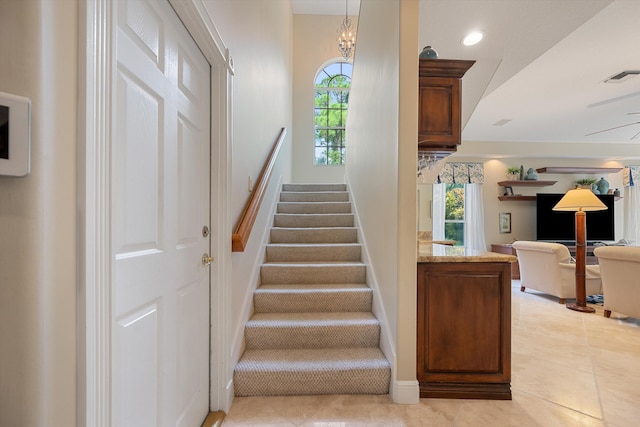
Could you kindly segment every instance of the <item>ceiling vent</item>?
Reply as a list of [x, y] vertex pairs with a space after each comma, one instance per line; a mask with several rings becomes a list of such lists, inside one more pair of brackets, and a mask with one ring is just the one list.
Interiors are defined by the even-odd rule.
[[622, 83], [636, 76], [636, 75], [640, 74], [640, 70], [627, 70], [620, 72], [608, 78], [603, 82], [605, 83]]

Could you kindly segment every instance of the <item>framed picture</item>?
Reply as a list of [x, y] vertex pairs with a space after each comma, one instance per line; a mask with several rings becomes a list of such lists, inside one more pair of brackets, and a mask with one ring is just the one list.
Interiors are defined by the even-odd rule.
[[503, 212], [499, 213], [499, 232], [502, 234], [507, 233], [511, 233], [511, 213], [506, 213]]
[[0, 92], [0, 175], [21, 176], [27, 175], [30, 171], [30, 152], [31, 104], [29, 99], [18, 96]]
[[512, 196], [514, 195], [513, 190], [513, 188], [509, 186], [507, 186], [503, 189], [505, 190], [504, 195], [505, 196]]

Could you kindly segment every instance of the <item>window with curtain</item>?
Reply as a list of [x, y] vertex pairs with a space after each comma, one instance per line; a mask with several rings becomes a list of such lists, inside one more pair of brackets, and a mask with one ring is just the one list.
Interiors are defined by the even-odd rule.
[[446, 163], [438, 176], [438, 183], [433, 185], [433, 240], [455, 240], [457, 245], [464, 246], [471, 249], [486, 250], [486, 245], [484, 229], [484, 210], [482, 188], [484, 177], [483, 163]]
[[314, 165], [343, 165], [345, 161], [345, 127], [352, 71], [352, 64], [345, 62], [336, 62], [320, 70], [315, 79], [315, 106], [314, 115], [315, 119]]

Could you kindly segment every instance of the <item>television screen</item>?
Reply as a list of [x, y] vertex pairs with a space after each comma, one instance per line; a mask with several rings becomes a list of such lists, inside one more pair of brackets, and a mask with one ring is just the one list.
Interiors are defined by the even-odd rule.
[[[553, 211], [553, 208], [564, 195], [555, 193], [538, 193], [536, 199], [536, 239], [544, 241], [567, 242], [575, 242], [575, 212]], [[591, 211], [586, 213], [587, 242], [615, 241], [614, 195], [596, 195], [607, 206], [608, 210], [598, 211]]]

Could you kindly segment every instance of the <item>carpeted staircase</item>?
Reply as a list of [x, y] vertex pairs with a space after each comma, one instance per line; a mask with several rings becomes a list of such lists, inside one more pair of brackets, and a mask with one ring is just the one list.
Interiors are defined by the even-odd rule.
[[266, 249], [266, 261], [261, 267], [261, 283], [254, 295], [254, 314], [245, 327], [246, 348], [234, 371], [235, 396], [341, 394], [388, 394], [391, 367], [379, 348], [380, 324], [371, 311], [372, 291], [365, 283], [365, 266], [361, 261], [361, 253], [346, 185], [284, 184], [271, 232], [271, 242]]

